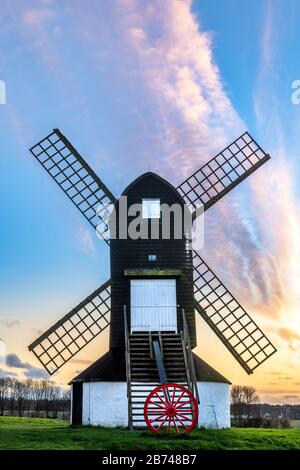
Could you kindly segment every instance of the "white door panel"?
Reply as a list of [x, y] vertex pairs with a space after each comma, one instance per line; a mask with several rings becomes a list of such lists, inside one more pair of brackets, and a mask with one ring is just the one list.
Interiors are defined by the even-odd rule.
[[176, 294], [176, 279], [141, 279], [139, 280], [131, 280], [131, 331], [177, 331], [177, 317]]

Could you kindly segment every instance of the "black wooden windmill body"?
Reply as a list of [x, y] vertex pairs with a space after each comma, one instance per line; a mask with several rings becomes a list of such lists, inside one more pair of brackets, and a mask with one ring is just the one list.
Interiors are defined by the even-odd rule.
[[[121, 199], [117, 200], [71, 144], [57, 128], [52, 133], [31, 148], [31, 152], [63, 190], [85, 217], [110, 246], [111, 279], [107, 281], [36, 340], [29, 347], [50, 374], [54, 373], [110, 325], [110, 343], [108, 352], [72, 381], [73, 387], [72, 411], [73, 423], [82, 423], [82, 382], [97, 369], [97, 380], [127, 383], [128, 417], [129, 426], [147, 423], [152, 431], [158, 431], [163, 425], [178, 431], [191, 429], [197, 420], [198, 381], [197, 372], [199, 358], [191, 351], [196, 345], [195, 311], [200, 314], [247, 373], [250, 374], [276, 351], [262, 331], [195, 250], [191, 249], [183, 233], [180, 238], [174, 232], [174, 220], [171, 224], [169, 240], [161, 236], [160, 208], [162, 204], [184, 206], [188, 203], [194, 210], [201, 203], [205, 211], [270, 158], [247, 132], [241, 136], [176, 188], [156, 174], [149, 172], [136, 179], [123, 192], [129, 208], [132, 204], [141, 204], [145, 213], [141, 223], [148, 227], [157, 218], [159, 235], [149, 237], [133, 239], [120, 235], [121, 229], [117, 222], [115, 237], [108, 239], [109, 217], [113, 215], [118, 222]], [[99, 402], [97, 406], [108, 406]], [[128, 217], [129, 224], [133, 217]]]

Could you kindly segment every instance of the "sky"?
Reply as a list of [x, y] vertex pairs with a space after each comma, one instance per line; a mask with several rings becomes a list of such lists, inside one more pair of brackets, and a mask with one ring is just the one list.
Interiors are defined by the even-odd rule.
[[[293, 97], [295, 81], [300, 79], [300, 61], [297, 46], [300, 40], [299, 20], [300, 4], [295, 0], [174, 0], [88, 0], [42, 0], [38, 1], [0, 0], [0, 137], [0, 203], [1, 225], [0, 266], [0, 375], [42, 378], [47, 375], [27, 347], [35, 338], [109, 278], [109, 253], [105, 242], [99, 240], [93, 230], [29, 154], [28, 148], [58, 126], [116, 196], [138, 175], [150, 169], [177, 185], [247, 129], [271, 157], [270, 161], [209, 210], [205, 216], [205, 242], [200, 254], [263, 329], [279, 351], [250, 376], [246, 374], [201, 319], [197, 318], [198, 345], [195, 351], [233, 383], [255, 385], [262, 400], [271, 403], [300, 403], [300, 235], [299, 194], [300, 106]], [[108, 349], [108, 334], [104, 333], [54, 375], [54, 380], [62, 386]], [[2, 104], [4, 85], [6, 90], [6, 104]]]

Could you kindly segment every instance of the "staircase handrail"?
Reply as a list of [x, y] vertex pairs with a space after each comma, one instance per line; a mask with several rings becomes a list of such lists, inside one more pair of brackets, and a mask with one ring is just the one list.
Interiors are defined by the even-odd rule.
[[200, 403], [200, 399], [197, 384], [196, 373], [195, 368], [190, 339], [188, 328], [185, 311], [186, 310], [182, 309], [183, 327], [183, 334], [184, 342], [188, 358], [188, 364], [189, 374], [192, 385], [192, 390], [196, 398], [198, 403]]
[[128, 325], [127, 312], [126, 305], [124, 305], [124, 320], [125, 342], [125, 354], [126, 372], [127, 386], [128, 408], [128, 426], [131, 430], [132, 426], [132, 406], [131, 383], [131, 375], [130, 352], [130, 345], [129, 334]]

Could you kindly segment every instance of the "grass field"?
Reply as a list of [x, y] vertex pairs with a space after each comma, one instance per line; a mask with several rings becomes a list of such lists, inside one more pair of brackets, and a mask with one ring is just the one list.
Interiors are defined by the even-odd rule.
[[154, 435], [147, 430], [135, 431], [129, 431], [125, 429], [89, 428], [73, 428], [67, 423], [59, 420], [28, 418], [0, 417], [0, 449], [19, 449], [48, 449], [67, 449], [114, 450], [140, 449], [147, 450], [182, 450], [219, 449], [245, 449], [251, 450], [283, 449], [300, 449], [300, 429], [279, 430], [250, 428], [246, 429], [235, 428], [224, 430], [195, 430], [190, 434], [179, 437], [165, 433]]

